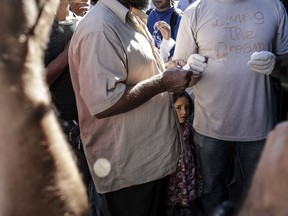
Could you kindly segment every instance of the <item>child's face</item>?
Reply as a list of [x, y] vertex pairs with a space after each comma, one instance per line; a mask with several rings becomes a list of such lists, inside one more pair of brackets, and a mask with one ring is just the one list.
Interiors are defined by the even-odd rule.
[[177, 98], [177, 99], [174, 104], [174, 109], [175, 107], [178, 117], [180, 125], [181, 124], [185, 122], [187, 118], [190, 114], [190, 105], [189, 100], [185, 97], [184, 96]]

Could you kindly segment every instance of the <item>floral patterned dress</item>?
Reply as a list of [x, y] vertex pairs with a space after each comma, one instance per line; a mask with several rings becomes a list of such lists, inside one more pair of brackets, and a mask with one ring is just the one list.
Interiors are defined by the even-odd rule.
[[195, 150], [195, 145], [193, 139], [193, 129], [192, 125], [193, 119], [193, 115], [188, 118], [184, 124], [182, 129], [183, 135], [183, 148], [180, 155], [179, 154], [178, 161], [176, 171], [170, 175], [169, 182], [168, 199], [167, 203], [168, 207], [167, 214], [168, 216], [177, 215], [183, 215], [188, 216], [192, 215], [191, 208], [189, 208], [192, 204], [196, 197], [200, 197], [202, 190], [202, 176], [201, 176], [199, 164], [196, 157]]

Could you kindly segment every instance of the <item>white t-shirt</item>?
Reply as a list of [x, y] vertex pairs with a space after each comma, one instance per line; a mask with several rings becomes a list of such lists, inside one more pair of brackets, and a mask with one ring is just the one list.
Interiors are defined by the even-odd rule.
[[246, 65], [253, 51], [268, 50], [279, 56], [288, 53], [288, 21], [286, 12], [279, 0], [198, 0], [185, 11], [180, 24], [173, 59], [187, 59], [193, 53], [198, 53], [208, 58], [208, 66], [203, 73], [201, 80], [192, 88], [195, 96], [195, 115], [194, 124], [195, 130], [201, 134], [221, 140], [236, 141], [253, 141], [263, 139], [274, 126], [275, 122], [275, 107], [269, 76], [257, 73], [252, 70]]

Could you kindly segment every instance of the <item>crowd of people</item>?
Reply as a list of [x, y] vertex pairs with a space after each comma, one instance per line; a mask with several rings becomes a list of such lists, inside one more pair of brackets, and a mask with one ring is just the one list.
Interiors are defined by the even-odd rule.
[[[45, 57], [46, 77], [55, 109], [58, 113], [59, 121], [76, 156], [79, 171], [83, 177], [91, 208], [91, 216], [143, 216], [246, 215], [265, 214], [266, 209], [272, 215], [288, 215], [288, 210], [284, 203], [287, 196], [288, 163], [285, 151], [288, 147], [287, 103], [288, 63], [288, 17], [283, 3], [279, 0], [203, 0], [189, 1], [182, 11], [170, 0], [152, 0], [154, 8], [147, 12], [150, 0], [102, 0], [92, 3], [86, 0], [60, 0], [59, 8], [55, 16]], [[280, 184], [273, 187], [269, 181], [275, 174]]]

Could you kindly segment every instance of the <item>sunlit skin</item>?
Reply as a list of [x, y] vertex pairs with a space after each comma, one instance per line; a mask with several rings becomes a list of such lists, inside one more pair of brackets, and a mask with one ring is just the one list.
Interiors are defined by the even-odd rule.
[[71, 12], [69, 8], [69, 4], [72, 3], [80, 2], [82, 0], [60, 0], [60, 3], [57, 11], [54, 18], [55, 18], [56, 21], [63, 21], [68, 20], [73, 17], [73, 13]]
[[161, 20], [157, 22], [156, 25], [159, 30], [161, 33], [163, 37], [163, 39], [169, 40], [171, 36], [171, 28], [169, 24], [164, 21]]
[[184, 96], [180, 96], [182, 97], [177, 98], [174, 104], [174, 107], [177, 113], [179, 121], [180, 124], [183, 125], [187, 119], [190, 114], [190, 105], [189, 100]]
[[71, 11], [75, 13], [76, 15], [80, 16], [84, 16], [88, 11], [90, 7], [90, 0], [70, 0], [70, 5]]

